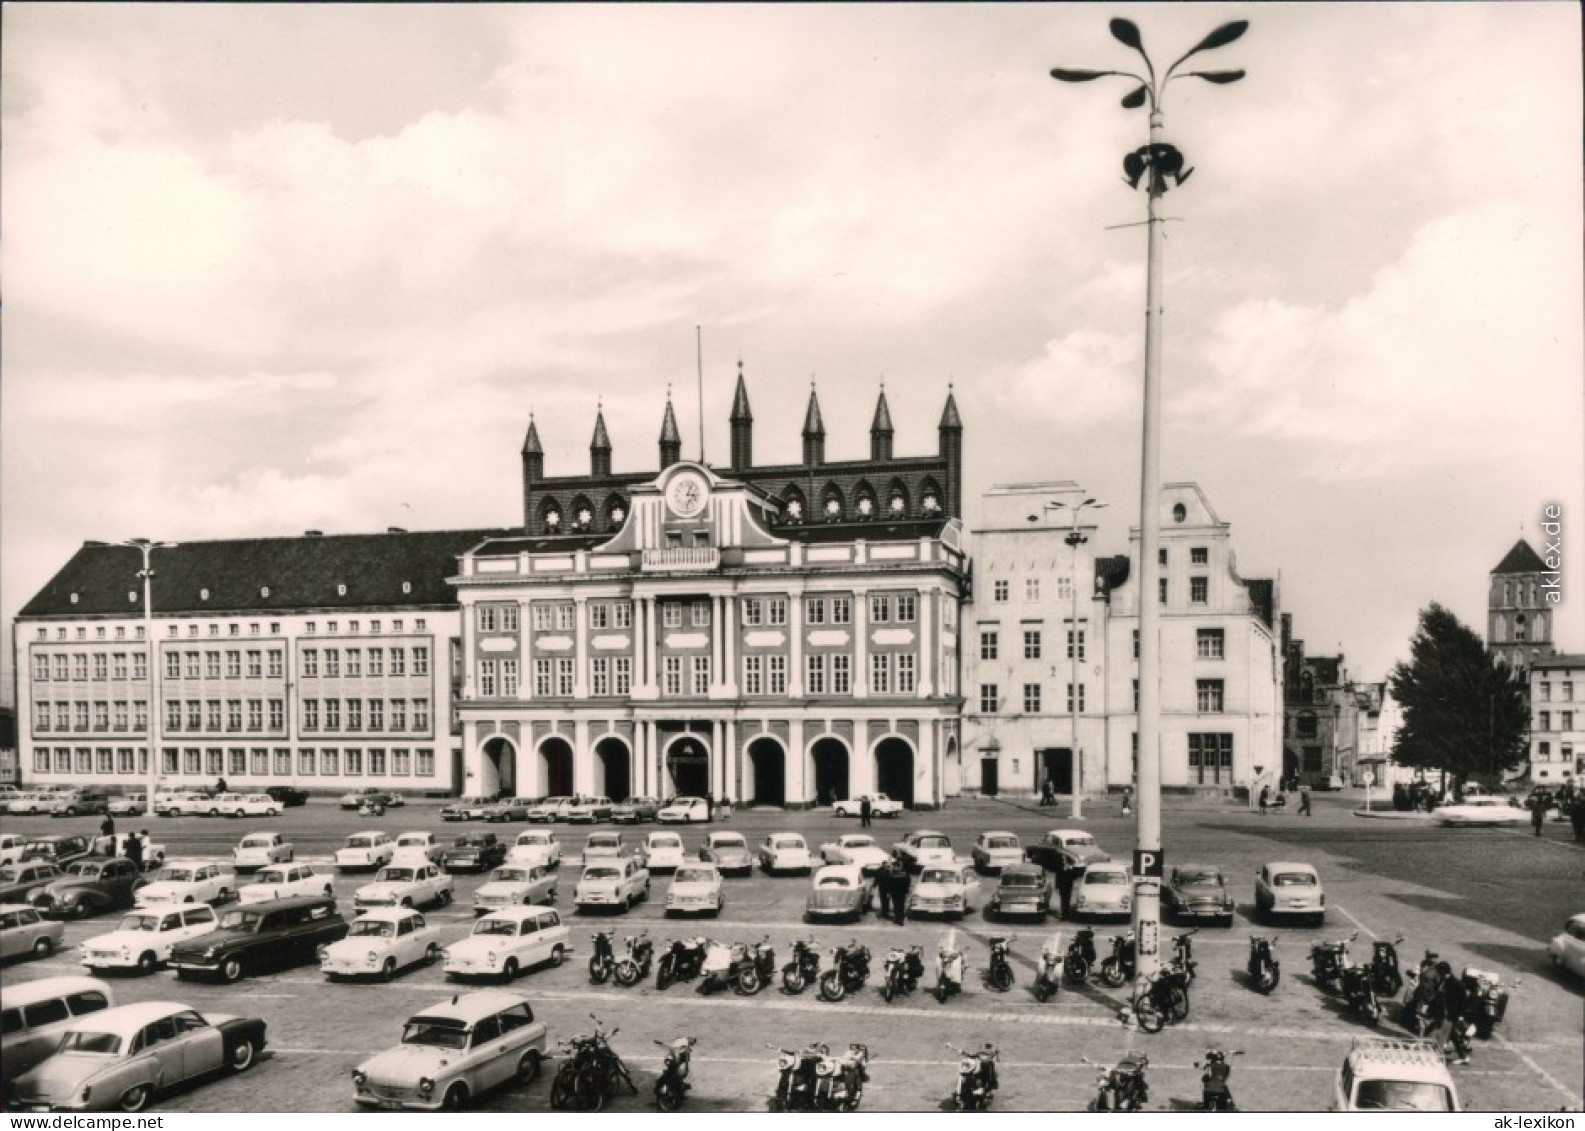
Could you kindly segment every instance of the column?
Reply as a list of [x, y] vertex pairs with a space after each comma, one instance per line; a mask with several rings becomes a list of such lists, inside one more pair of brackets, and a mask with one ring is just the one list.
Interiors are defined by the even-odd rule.
[[[462, 731], [461, 740], [463, 756], [462, 763], [463, 780], [456, 784], [463, 796], [483, 792], [475, 787], [482, 781], [483, 756], [480, 750], [477, 732], [477, 721], [464, 717], [462, 721]], [[436, 755], [437, 761], [437, 777], [440, 771], [439, 760], [441, 752], [437, 745]]]
[[726, 695], [725, 684], [727, 668], [725, 656], [725, 599], [719, 595], [711, 597], [711, 675], [709, 694], [713, 699]]
[[519, 647], [521, 659], [520, 664], [518, 698], [522, 700], [533, 699], [533, 681], [534, 677], [532, 643], [532, 602], [524, 601], [519, 606]]
[[574, 698], [583, 699], [588, 697], [587, 671], [588, 667], [588, 649], [587, 598], [578, 595], [575, 599]]
[[724, 724], [721, 720], [711, 719], [710, 724], [711, 763], [710, 786], [712, 799], [723, 795], [725, 782], [727, 774], [726, 767], [727, 752], [725, 748]]
[[642, 689], [647, 697], [652, 698], [657, 694], [656, 671], [657, 661], [656, 614], [656, 599], [652, 597], [644, 599], [644, 649], [641, 666], [643, 670]]
[[737, 598], [733, 595], [729, 594], [724, 597], [725, 613], [723, 621], [724, 655], [723, 663], [724, 687], [726, 694], [731, 697], [736, 697], [739, 693], [737, 677], [737, 652], [736, 641], [738, 630]]
[[794, 716], [790, 725], [786, 772], [786, 786], [789, 799], [796, 797], [801, 803], [813, 804], [812, 788], [807, 771], [808, 756], [806, 752], [805, 723], [801, 716]]
[[853, 665], [852, 693], [855, 698], [867, 698], [868, 694], [867, 686], [868, 668], [867, 626], [868, 614], [867, 602], [868, 596], [867, 592], [855, 590], [853, 601], [853, 624], [855, 640], [854, 646]]
[[940, 599], [939, 589], [931, 588], [921, 592], [919, 600], [920, 617], [919, 624], [918, 663], [919, 677], [917, 688], [917, 698], [930, 698], [935, 695], [937, 663], [941, 651], [937, 627], [937, 605]]
[[634, 729], [634, 795], [640, 797], [652, 795], [648, 762], [649, 758], [648, 723], [644, 720], [636, 718]]
[[[916, 753], [915, 764], [915, 797], [927, 797], [938, 808], [941, 804], [940, 783], [941, 779], [940, 768], [937, 763], [939, 746], [937, 739], [938, 720], [934, 716], [921, 720], [919, 736], [919, 748]], [[922, 784], [917, 780], [921, 767], [924, 771], [925, 780]]]
[[739, 775], [739, 760], [738, 741], [736, 719], [728, 718], [724, 723], [724, 744], [726, 755], [726, 762], [722, 794], [740, 803], [744, 800], [738, 785]]
[[[576, 717], [573, 726], [573, 792], [578, 795], [586, 796], [594, 794], [593, 753], [590, 746], [589, 721], [582, 717]], [[580, 602], [580, 630], [582, 624]]]
[[801, 698], [804, 694], [804, 666], [803, 651], [804, 637], [802, 589], [796, 589], [789, 593], [789, 610], [788, 625], [791, 636], [789, 667], [788, 693], [791, 698]]

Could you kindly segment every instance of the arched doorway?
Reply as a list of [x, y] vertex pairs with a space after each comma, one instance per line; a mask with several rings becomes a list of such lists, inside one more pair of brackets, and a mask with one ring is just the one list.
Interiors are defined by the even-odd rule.
[[596, 793], [620, 801], [631, 795], [631, 761], [629, 749], [619, 738], [607, 737], [600, 740], [595, 746]]
[[569, 796], [573, 794], [573, 749], [568, 741], [560, 737], [549, 737], [540, 746], [545, 796]]
[[761, 737], [751, 742], [747, 750], [752, 771], [752, 783], [748, 803], [757, 805], [784, 806], [786, 802], [785, 769], [785, 753], [780, 743], [773, 738]]
[[892, 735], [882, 740], [875, 746], [875, 777], [877, 791], [912, 808], [914, 800], [914, 756], [912, 748], [906, 740]]
[[815, 786], [814, 797], [816, 805], [829, 805], [849, 797], [849, 757], [847, 748], [841, 740], [831, 737], [823, 737], [814, 743], [811, 749]]
[[480, 785], [481, 792], [491, 795], [513, 796], [516, 792], [516, 749], [508, 739], [496, 735], [488, 740], [483, 748], [485, 759], [485, 776]]
[[669, 797], [710, 797], [709, 755], [705, 745], [695, 736], [684, 736], [674, 741], [667, 749], [666, 767], [670, 782]]

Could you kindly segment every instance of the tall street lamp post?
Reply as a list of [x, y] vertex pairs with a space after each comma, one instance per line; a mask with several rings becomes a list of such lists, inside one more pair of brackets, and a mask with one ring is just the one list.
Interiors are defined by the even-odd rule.
[[1147, 297], [1140, 503], [1139, 600], [1140, 612], [1137, 841], [1134, 857], [1133, 923], [1137, 948], [1137, 970], [1141, 986], [1160, 970], [1160, 884], [1164, 869], [1161, 834], [1160, 694], [1158, 555], [1160, 516], [1160, 379], [1162, 218], [1157, 215], [1157, 199], [1190, 177], [1180, 150], [1163, 139], [1163, 98], [1167, 84], [1175, 78], [1196, 77], [1215, 84], [1233, 83], [1244, 77], [1243, 70], [1178, 72], [1178, 68], [1197, 53], [1226, 46], [1243, 36], [1249, 22], [1235, 21], [1219, 26], [1158, 76], [1134, 22], [1116, 17], [1108, 24], [1113, 37], [1139, 54], [1147, 73], [1054, 68], [1050, 75], [1060, 82], [1078, 83], [1108, 76], [1124, 77], [1140, 84], [1121, 100], [1125, 109], [1149, 107], [1149, 141], [1123, 158], [1125, 178], [1132, 189], [1144, 179], [1147, 191]]
[[1090, 497], [1072, 505], [1062, 499], [1049, 504], [1052, 509], [1070, 509], [1070, 532], [1064, 540], [1072, 552], [1072, 582], [1070, 588], [1071, 605], [1068, 647], [1070, 662], [1069, 708], [1070, 720], [1070, 743], [1074, 777], [1071, 813], [1072, 820], [1083, 820], [1082, 797], [1084, 784], [1083, 763], [1078, 737], [1078, 719], [1081, 706], [1079, 691], [1080, 634], [1078, 612], [1079, 574], [1078, 549], [1089, 540], [1078, 529], [1079, 514], [1086, 508], [1099, 509], [1109, 505]]
[[146, 814], [153, 815], [159, 776], [159, 730], [163, 707], [159, 692], [160, 673], [153, 621], [152, 596], [152, 580], [155, 572], [151, 563], [151, 554], [154, 549], [174, 548], [177, 544], [138, 538], [114, 544], [138, 549], [142, 556], [142, 567], [138, 573], [143, 583], [143, 619], [149, 678], [150, 702], [148, 717], [148, 759], [146, 769]]

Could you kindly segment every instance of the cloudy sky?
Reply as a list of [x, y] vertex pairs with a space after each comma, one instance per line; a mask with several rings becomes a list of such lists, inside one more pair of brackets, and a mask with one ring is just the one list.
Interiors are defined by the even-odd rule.
[[[833, 459], [863, 457], [876, 390], [884, 379], [902, 454], [928, 454], [949, 380], [965, 417], [968, 520], [993, 482], [1074, 479], [1108, 502], [1099, 546], [1120, 553], [1137, 512], [1144, 236], [1143, 199], [1120, 181], [1120, 157], [1145, 139], [1144, 114], [1121, 109], [1122, 80], [1058, 85], [1052, 65], [1130, 69], [1136, 58], [1106, 33], [1107, 5], [420, 7], [6, 5], [3, 14], [3, 256], [6, 309], [0, 368], [0, 614], [8, 621], [84, 539], [173, 538], [514, 524], [520, 517], [518, 446], [533, 410], [553, 474], [584, 471], [597, 398], [603, 398], [618, 470], [651, 469], [668, 382], [695, 453], [694, 325], [704, 327], [706, 456], [724, 463], [733, 369], [741, 357], [755, 410], [758, 461], [795, 461], [810, 378], [817, 380]], [[1281, 599], [1312, 651], [1345, 650], [1353, 676], [1376, 679], [1405, 651], [1420, 606], [1439, 599], [1483, 632], [1487, 573], [1551, 500], [1565, 507], [1568, 596], [1560, 637], [1585, 651], [1585, 408], [1582, 404], [1580, 12], [1576, 4], [1120, 5], [1166, 62], [1224, 19], [1250, 18], [1249, 34], [1205, 62], [1248, 69], [1239, 85], [1172, 84], [1166, 129], [1198, 172], [1166, 201], [1165, 477], [1198, 480], [1234, 533], [1242, 573], [1281, 577]]]

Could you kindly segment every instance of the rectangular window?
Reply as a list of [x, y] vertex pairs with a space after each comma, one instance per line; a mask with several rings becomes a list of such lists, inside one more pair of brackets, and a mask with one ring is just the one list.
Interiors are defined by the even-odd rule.
[[1224, 709], [1224, 682], [1220, 680], [1197, 680], [1196, 685], [1196, 696], [1197, 710], [1203, 713], [1221, 713]]
[[46, 681], [50, 680], [49, 657], [41, 653], [35, 653], [33, 657], [33, 669], [35, 681]]
[[[69, 679], [69, 659], [66, 654], [62, 653], [53, 657], [55, 681], [63, 681]], [[180, 654], [172, 653], [167, 655], [167, 678], [180, 678]]]
[[435, 775], [435, 758], [433, 749], [420, 748], [416, 752], [416, 772], [417, 776], [431, 777]]
[[206, 774], [218, 777], [224, 773], [224, 751], [220, 748], [206, 748], [204, 752], [205, 768]]
[[831, 614], [830, 623], [838, 625], [845, 625], [851, 623], [852, 600], [848, 597], [833, 597], [831, 601]]
[[334, 748], [325, 748], [320, 753], [321, 772], [325, 776], [339, 776], [339, 751]]
[[917, 597], [912, 594], [903, 594], [896, 597], [895, 618], [898, 623], [912, 623], [916, 620], [917, 608]]
[[1165, 567], [1168, 565], [1168, 553], [1167, 548], [1163, 547], [1158, 549], [1158, 562], [1160, 566]]
[[1025, 713], [1038, 713], [1041, 709], [1041, 686], [1037, 684], [1023, 684], [1023, 709]]
[[766, 601], [766, 623], [770, 625], [787, 625], [788, 607], [786, 598], [771, 598]]
[[1168, 579], [1164, 577], [1158, 579], [1159, 597], [1159, 603], [1165, 606], [1168, 602]]
[[334, 732], [341, 730], [341, 703], [339, 699], [330, 698], [323, 701], [325, 730]]
[[763, 657], [756, 655], [749, 655], [744, 657], [744, 695], [763, 695]]
[[1073, 594], [1073, 579], [1068, 576], [1062, 576], [1057, 579], [1057, 590], [1055, 599], [1059, 601], [1071, 601]]
[[1544, 732], [1551, 730], [1551, 711], [1540, 711], [1538, 715], [1538, 719], [1537, 730]]
[[143, 653], [134, 653], [132, 657], [133, 665], [133, 672], [132, 679], [137, 680], [148, 680], [148, 656]]
[[594, 630], [603, 630], [609, 627], [609, 606], [601, 602], [593, 602], [588, 605], [589, 627]]
[[1036, 601], [1040, 600], [1041, 585], [1038, 577], [1025, 578], [1025, 601]]
[[543, 602], [531, 604], [532, 614], [532, 626], [535, 631], [550, 631], [553, 627], [553, 617], [552, 606]]
[[315, 776], [315, 768], [316, 760], [314, 748], [304, 748], [299, 750], [298, 762], [298, 773], [303, 776]]
[[328, 648], [324, 650], [324, 673], [327, 678], [335, 678], [340, 676], [340, 649]]
[[289, 777], [291, 773], [291, 750], [287, 748], [275, 748], [273, 753], [274, 759], [274, 777]]
[[248, 678], [262, 678], [263, 672], [263, 656], [261, 651], [255, 650], [249, 650], [246, 655], [247, 673]]
[[368, 662], [368, 675], [375, 678], [384, 677], [384, 648], [368, 648], [367, 658]]
[[620, 629], [632, 628], [632, 604], [628, 602], [619, 602], [612, 605], [612, 627]]
[[1560, 712], [1561, 718], [1560, 730], [1566, 732], [1574, 730], [1574, 712], [1570, 710]]
[[411, 775], [411, 752], [406, 749], [396, 749], [391, 752], [392, 765], [390, 774], [395, 777], [405, 777]]
[[273, 732], [278, 732], [284, 729], [284, 701], [280, 699], [270, 699], [268, 703], [269, 721], [269, 729]]
[[1190, 554], [1190, 564], [1196, 566], [1203, 566], [1208, 565], [1208, 548], [1204, 547], [1191, 547]]
[[36, 747], [35, 749], [33, 769], [38, 772], [50, 773], [50, 749], [46, 747]]
[[390, 652], [390, 676], [395, 677], [404, 677], [406, 673], [406, 650], [399, 647], [393, 647]]
[[[1066, 654], [1069, 659], [1077, 659], [1081, 661], [1085, 660], [1085, 630], [1080, 630], [1076, 633], [1071, 629], [1066, 632]], [[1075, 657], [1075, 648], [1078, 652]]]
[[349, 677], [362, 677], [362, 650], [357, 648], [348, 648], [346, 652], [345, 674]]
[[851, 694], [851, 656], [844, 654], [832, 654], [831, 659], [831, 694], [836, 695], [846, 695]]
[[805, 622], [810, 625], [825, 624], [826, 603], [824, 599], [818, 598], [805, 598]]
[[705, 600], [694, 600], [690, 606], [690, 619], [693, 627], [707, 627], [710, 623], [710, 603]]
[[363, 753], [362, 749], [350, 748], [344, 751], [344, 773], [349, 776], [361, 776], [363, 772]]
[[347, 730], [352, 731], [362, 730], [362, 699], [352, 698], [346, 701]]
[[662, 617], [662, 627], [667, 628], [681, 628], [683, 624], [683, 606], [681, 602], [675, 601], [664, 601], [660, 602]]
[[805, 690], [808, 695], [817, 696], [826, 694], [826, 682], [827, 660], [825, 654], [806, 654]]
[[1208, 600], [1208, 579], [1204, 577], [1190, 577], [1190, 604], [1206, 604]]
[[264, 723], [263, 706], [263, 701], [258, 699], [249, 699], [247, 703], [247, 728], [251, 731], [262, 731]]
[[104, 653], [94, 653], [92, 659], [93, 679], [97, 681], [103, 681], [108, 678], [107, 657]]
[[113, 751], [109, 748], [96, 748], [95, 753], [95, 770], [101, 776], [111, 776], [113, 772]]
[[1140, 653], [1140, 631], [1137, 629], [1132, 629], [1132, 653], [1135, 660], [1139, 659]]
[[371, 699], [367, 701], [368, 715], [368, 730], [372, 732], [381, 732], [385, 730], [384, 711], [384, 701], [380, 699]]
[[479, 663], [480, 675], [480, 695], [485, 698], [493, 698], [497, 695], [498, 687], [497, 660], [484, 660]]
[[896, 658], [897, 662], [897, 692], [909, 694], [916, 692], [916, 657], [912, 654], [898, 654]]
[[994, 628], [989, 629], [981, 628], [979, 634], [979, 655], [981, 660], [994, 660], [999, 658], [999, 631]]
[[1225, 642], [1224, 630], [1217, 628], [1202, 628], [1196, 630], [1196, 657], [1202, 659], [1223, 659]]
[[575, 680], [574, 661], [571, 657], [556, 658], [556, 667], [557, 681], [556, 692], [558, 696], [569, 697], [574, 694]]
[[303, 649], [301, 667], [303, 678], [317, 678], [319, 674], [319, 654], [318, 649]]
[[690, 658], [692, 694], [696, 696], [704, 696], [709, 694], [711, 675], [711, 658], [707, 655], [697, 655]]
[[1025, 628], [1023, 632], [1023, 657], [1027, 660], [1037, 660], [1041, 658], [1042, 648], [1042, 634], [1040, 629], [1031, 629]]
[[598, 697], [602, 697], [610, 695], [610, 657], [593, 657], [591, 661], [591, 680], [590, 695]]
[[1136, 713], [1139, 709], [1140, 682], [1136, 677], [1132, 682], [1132, 695], [1133, 709]]
[[319, 712], [319, 701], [315, 699], [304, 699], [302, 703], [302, 730], [307, 731], [318, 731], [320, 719]]
[[745, 598], [742, 602], [742, 623], [746, 626], [760, 626], [763, 622], [764, 610], [762, 600]]
[[414, 699], [412, 703], [413, 709], [413, 730], [419, 732], [427, 732], [430, 728], [430, 712], [428, 699]]
[[253, 777], [266, 777], [269, 773], [269, 751], [265, 748], [253, 748], [250, 753], [251, 773]]
[[665, 656], [663, 664], [663, 693], [669, 696], [677, 696], [682, 694], [682, 656]]
[[221, 658], [219, 652], [211, 651], [203, 653], [205, 679], [217, 679], [221, 677]]
[[553, 606], [555, 610], [555, 626], [558, 631], [571, 631], [575, 630], [576, 614], [576, 606], [572, 603], [564, 603]]
[[871, 596], [869, 607], [871, 624], [878, 624], [887, 623], [890, 618], [890, 603], [888, 598], [884, 596]]
[[389, 702], [390, 710], [390, 727], [393, 732], [404, 732], [407, 728], [407, 705], [405, 700], [399, 699], [394, 699]]
[[871, 653], [870, 658], [870, 690], [872, 694], [880, 695], [889, 693], [891, 684], [890, 675], [890, 655], [885, 653]]
[[205, 705], [206, 709], [207, 729], [212, 732], [220, 731], [223, 727], [222, 702], [218, 700], [208, 700]]
[[632, 661], [630, 657], [614, 657], [613, 694], [620, 696], [626, 696], [631, 693], [632, 671]]
[[1009, 592], [1010, 588], [1008, 580], [997, 580], [993, 582], [993, 600], [997, 603], [1006, 603], [1009, 599]]
[[1540, 762], [1548, 762], [1551, 760], [1550, 743], [1544, 741], [1537, 744], [1537, 749], [1536, 760]]
[[109, 729], [109, 706], [107, 701], [95, 701], [93, 705], [93, 729], [97, 731], [105, 731]]
[[128, 676], [127, 654], [123, 653], [115, 653], [113, 657], [112, 670], [113, 678], [117, 680], [126, 680]]
[[773, 654], [768, 657], [768, 680], [767, 693], [773, 695], [787, 695], [787, 659], [785, 655]]
[[132, 748], [118, 748], [116, 753], [117, 763], [117, 773], [123, 775], [133, 775], [136, 771], [134, 752]]
[[386, 763], [386, 751], [382, 748], [371, 748], [368, 753], [368, 771], [371, 776], [385, 776], [387, 772]]
[[227, 650], [225, 654], [226, 662], [226, 678], [241, 678], [242, 672], [241, 650]]
[[1072, 714], [1076, 713], [1081, 714], [1085, 712], [1085, 685], [1081, 683], [1077, 687], [1077, 701], [1075, 705], [1075, 686], [1069, 682], [1066, 686], [1067, 713]]
[[979, 686], [979, 709], [982, 714], [996, 714], [999, 709], [999, 685], [992, 683], [984, 683]]
[[416, 677], [427, 677], [429, 673], [429, 649], [425, 646], [416, 646], [413, 650], [412, 674]]
[[479, 604], [476, 609], [476, 616], [477, 628], [479, 632], [496, 632], [498, 623], [497, 607], [490, 604]]
[[[169, 731], [180, 731], [182, 727], [183, 716], [182, 711], [182, 705], [180, 701], [168, 701], [165, 705], [165, 729]], [[65, 704], [58, 704], [58, 715], [65, 716]], [[57, 729], [66, 729], [64, 725]]]
[[40, 732], [49, 732], [51, 728], [50, 702], [46, 701], [40, 701], [35, 704], [34, 715], [36, 722], [35, 729]]
[[515, 659], [502, 659], [501, 664], [501, 693], [504, 698], [517, 698], [519, 691], [519, 662]]
[[[189, 679], [200, 679], [200, 652], [186, 652], [184, 656], [184, 669], [185, 677]], [[218, 676], [218, 665], [214, 675]]]
[[1551, 701], [1551, 684], [1548, 682], [1542, 682], [1540, 685], [1540, 701], [1547, 702]]
[[195, 776], [202, 774], [202, 751], [195, 748], [183, 748], [182, 755], [183, 774]]
[[233, 699], [226, 702], [227, 731], [236, 732], [242, 730], [242, 700]]
[[552, 693], [552, 667], [550, 659], [535, 659], [535, 673], [534, 694], [539, 697], [549, 697]]

